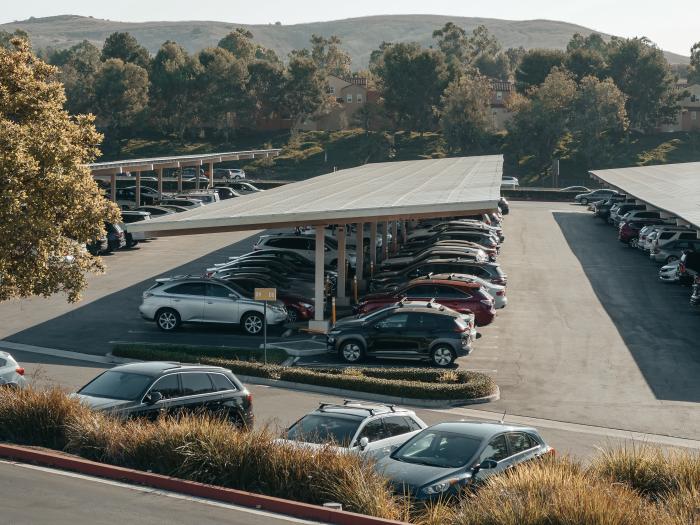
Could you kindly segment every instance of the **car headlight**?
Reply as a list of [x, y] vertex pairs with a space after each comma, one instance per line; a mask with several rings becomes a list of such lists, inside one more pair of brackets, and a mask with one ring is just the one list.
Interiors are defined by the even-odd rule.
[[307, 303], [302, 302], [298, 304], [305, 309], [312, 309], [314, 305]]
[[423, 492], [430, 495], [442, 493], [446, 491], [451, 487], [459, 483], [459, 479], [454, 478], [452, 479], [443, 480], [439, 482], [424, 488]]

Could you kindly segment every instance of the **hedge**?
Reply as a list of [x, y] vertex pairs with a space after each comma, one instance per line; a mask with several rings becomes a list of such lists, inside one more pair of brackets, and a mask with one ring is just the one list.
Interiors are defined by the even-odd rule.
[[[169, 356], [178, 355], [178, 361], [189, 361], [202, 358], [218, 358], [257, 362], [263, 360], [264, 356], [261, 349], [208, 346], [161, 344], [137, 343], [124, 343], [113, 346], [113, 355], [138, 358], [145, 360], [159, 360], [164, 359], [173, 360], [173, 357], [162, 357], [166, 354]], [[267, 353], [267, 363], [278, 364], [284, 362], [289, 356], [284, 350], [277, 348], [268, 348]], [[155, 356], [150, 359], [149, 355]]]
[[[494, 394], [497, 388], [492, 378], [483, 373], [461, 370], [444, 370], [413, 368], [327, 368], [315, 369], [264, 364], [236, 359], [203, 356], [198, 358], [199, 363], [227, 368], [236, 374], [314, 385], [345, 389], [355, 391], [409, 398], [424, 399], [466, 400], [484, 397]], [[193, 355], [139, 347], [120, 345], [113, 349], [113, 354], [118, 356], [146, 360], [188, 361]]]

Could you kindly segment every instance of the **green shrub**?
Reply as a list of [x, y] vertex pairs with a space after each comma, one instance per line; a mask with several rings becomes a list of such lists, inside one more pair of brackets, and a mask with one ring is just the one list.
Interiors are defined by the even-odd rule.
[[[492, 395], [496, 390], [496, 385], [492, 378], [482, 373], [462, 370], [443, 370], [416, 368], [327, 368], [313, 369], [297, 367], [284, 367], [218, 357], [202, 357], [197, 358], [198, 363], [224, 367], [237, 374], [322, 386], [401, 397], [423, 399], [466, 400]], [[113, 355], [146, 360], [187, 361], [193, 359], [193, 355], [167, 351], [138, 345], [118, 345], [113, 351]]]
[[[246, 348], [216, 347], [185, 345], [133, 343], [134, 344], [118, 344], [113, 347], [113, 355], [118, 356], [146, 360], [157, 360], [161, 359], [174, 360], [176, 355], [178, 361], [186, 361], [199, 358], [220, 358], [241, 361], [262, 361], [264, 357], [263, 350]], [[277, 348], [268, 348], [267, 353], [268, 363], [277, 364], [284, 362], [289, 356], [284, 350]]]

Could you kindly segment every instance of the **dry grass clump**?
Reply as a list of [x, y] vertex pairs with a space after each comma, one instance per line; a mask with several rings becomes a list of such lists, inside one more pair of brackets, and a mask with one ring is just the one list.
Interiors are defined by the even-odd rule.
[[610, 484], [586, 472], [577, 464], [567, 460], [533, 462], [519, 467], [502, 475], [492, 477], [475, 495], [463, 499], [451, 524], [469, 525], [638, 525], [642, 523], [660, 523], [658, 514], [651, 504], [638, 497], [634, 491], [623, 485]]

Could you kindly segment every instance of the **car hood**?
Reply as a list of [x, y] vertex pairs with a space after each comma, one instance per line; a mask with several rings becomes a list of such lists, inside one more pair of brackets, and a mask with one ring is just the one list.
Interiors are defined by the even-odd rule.
[[454, 468], [447, 468], [430, 466], [404, 462], [393, 459], [390, 455], [378, 460], [375, 467], [375, 470], [391, 480], [392, 484], [396, 487], [403, 485], [414, 490], [448, 476], [460, 469]]
[[335, 324], [333, 329], [345, 329], [350, 328], [361, 327], [365, 322], [363, 319], [355, 317], [346, 317], [338, 320]]
[[71, 396], [81, 401], [82, 403], [95, 410], [106, 410], [121, 409], [136, 405], [135, 401], [99, 397], [95, 397], [76, 393]]

